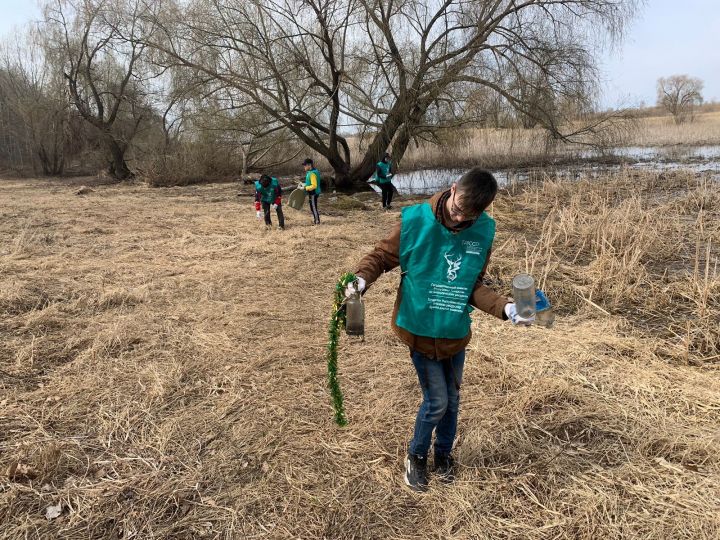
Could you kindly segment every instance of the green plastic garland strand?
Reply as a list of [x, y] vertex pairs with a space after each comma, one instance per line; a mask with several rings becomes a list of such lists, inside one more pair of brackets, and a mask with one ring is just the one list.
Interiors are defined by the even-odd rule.
[[337, 372], [337, 349], [340, 331], [345, 327], [346, 321], [346, 312], [343, 305], [344, 295], [344, 291], [348, 284], [356, 280], [356, 276], [352, 273], [348, 272], [343, 274], [337, 283], [335, 289], [333, 309], [329, 326], [329, 337], [327, 351], [328, 383], [332, 398], [335, 420], [339, 426], [344, 426], [348, 424], [344, 409], [342, 392], [338, 381]]

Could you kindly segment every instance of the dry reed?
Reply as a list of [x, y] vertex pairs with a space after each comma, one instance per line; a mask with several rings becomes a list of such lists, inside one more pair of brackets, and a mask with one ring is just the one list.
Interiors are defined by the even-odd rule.
[[[406, 171], [421, 168], [454, 167], [468, 167], [478, 164], [491, 169], [515, 168], [546, 164], [560, 163], [578, 159], [587, 148], [576, 144], [565, 144], [551, 141], [542, 129], [478, 128], [445, 133], [441, 145], [422, 142], [410, 145], [402, 160], [401, 168]], [[720, 112], [701, 112], [695, 116], [694, 121], [676, 125], [670, 116], [638, 117], [633, 125], [629, 124], [614, 134], [607, 134], [607, 139], [603, 141], [608, 147], [639, 146], [643, 147], [668, 146], [720, 145]]]
[[720, 111], [713, 112], [702, 112], [696, 115], [692, 122], [688, 121], [678, 125], [673, 120], [671, 116], [660, 116], [643, 118], [638, 121], [638, 128], [633, 137], [632, 145], [645, 146], [703, 145], [720, 145]]
[[[263, 230], [247, 198], [235, 198], [236, 187], [225, 184], [160, 190], [137, 186], [100, 186], [83, 198], [61, 182], [4, 181], [0, 212], [0, 474], [0, 538], [531, 538], [535, 539], [716, 538], [720, 535], [720, 391], [718, 387], [720, 202], [717, 185], [689, 174], [666, 176], [623, 173], [591, 182], [544, 181], [502, 193], [492, 208], [499, 230], [489, 280], [504, 293], [514, 272], [527, 269], [538, 276], [559, 311], [555, 329], [518, 328], [477, 313], [465, 372], [457, 454], [460, 475], [452, 487], [433, 482], [427, 495], [410, 494], [402, 485], [401, 466], [419, 396], [407, 350], [398, 344], [387, 326], [399, 273], [383, 276], [367, 293], [366, 341], [341, 340], [339, 364], [350, 426], [335, 427], [326, 386], [325, 342], [333, 285], [396, 222], [397, 214], [333, 209], [330, 195], [323, 196], [324, 225], [312, 228], [310, 216], [287, 209], [288, 231]], [[60, 517], [46, 519], [47, 508], [60, 506]]]

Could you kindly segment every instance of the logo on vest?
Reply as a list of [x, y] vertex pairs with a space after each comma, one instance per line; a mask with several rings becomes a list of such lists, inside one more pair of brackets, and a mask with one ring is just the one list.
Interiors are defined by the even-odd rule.
[[445, 259], [448, 264], [448, 268], [446, 276], [448, 281], [452, 282], [457, 278], [457, 274], [460, 269], [462, 260], [462, 253], [452, 258], [451, 253], [447, 252], [443, 255]]
[[462, 244], [465, 248], [467, 254], [477, 255], [481, 255], [482, 249], [483, 249], [480, 243], [481, 242], [468, 240], [463, 240]]

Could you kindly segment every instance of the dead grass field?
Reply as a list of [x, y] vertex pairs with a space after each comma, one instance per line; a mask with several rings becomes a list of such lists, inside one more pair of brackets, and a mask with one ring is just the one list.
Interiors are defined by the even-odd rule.
[[693, 121], [676, 125], [671, 116], [659, 116], [639, 119], [638, 128], [629, 144], [641, 146], [703, 145], [720, 145], [720, 111], [712, 111], [698, 113]]
[[[310, 227], [310, 215], [287, 209], [288, 231], [265, 231], [256, 220], [249, 199], [235, 197], [237, 187], [227, 184], [161, 190], [135, 185], [98, 186], [84, 197], [62, 181], [0, 180], [0, 538], [198, 538], [717, 539], [720, 535], [720, 324], [720, 191], [715, 183], [688, 174], [632, 176], [625, 173], [590, 183], [547, 181], [501, 193], [493, 208], [499, 231], [490, 279], [504, 293], [514, 272], [529, 269], [539, 278], [559, 311], [554, 329], [520, 328], [476, 313], [465, 373], [457, 455], [460, 466], [458, 481], [450, 487], [433, 482], [427, 495], [411, 494], [401, 483], [402, 462], [420, 395], [407, 351], [395, 341], [388, 324], [399, 273], [383, 276], [366, 294], [367, 336], [363, 343], [341, 339], [340, 373], [350, 425], [340, 430], [332, 422], [324, 355], [333, 283], [393, 225], [398, 214], [369, 211], [335, 209], [320, 228]], [[60, 517], [46, 519], [47, 507], [56, 507]], [[329, 196], [322, 196], [321, 210], [329, 210]]]

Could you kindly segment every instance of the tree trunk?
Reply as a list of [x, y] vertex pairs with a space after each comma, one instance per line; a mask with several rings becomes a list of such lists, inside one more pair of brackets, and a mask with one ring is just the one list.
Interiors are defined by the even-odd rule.
[[46, 152], [43, 146], [41, 144], [37, 150], [37, 156], [42, 168], [43, 175], [47, 176], [51, 175], [49, 160]]
[[54, 123], [53, 135], [53, 166], [52, 164], [53, 175], [61, 176], [64, 168], [64, 150], [65, 142], [63, 139], [64, 129], [63, 120], [61, 117], [60, 121], [61, 125], [59, 129], [57, 123]]
[[[345, 193], [353, 193], [363, 191], [371, 191], [372, 189], [367, 181], [373, 173], [371, 171], [369, 174], [361, 170], [355, 169], [344, 174], [338, 174], [336, 171], [336, 175], [334, 178], [334, 185], [337, 191]], [[374, 166], [372, 170], [374, 171]]]
[[126, 163], [124, 157], [126, 147], [117, 142], [114, 138], [108, 136], [108, 146], [112, 159], [110, 163], [109, 170], [110, 175], [119, 180], [124, 180], [133, 176], [133, 175]]
[[334, 187], [341, 192], [352, 192], [362, 190], [362, 183], [364, 183], [362, 175], [352, 174], [356, 171], [351, 171], [350, 168], [346, 162], [340, 159], [327, 158], [334, 172]]
[[[348, 164], [341, 160], [337, 163], [331, 162], [336, 175], [335, 180], [335, 185], [338, 191], [348, 192], [359, 191], [367, 191], [372, 189], [366, 182], [374, 174], [376, 166], [393, 141], [393, 137], [396, 137], [392, 147], [393, 162], [398, 163], [406, 150], [407, 142], [401, 142], [398, 146], [398, 140], [402, 138], [402, 133], [409, 131], [408, 124], [424, 114], [424, 110], [417, 106], [412, 107], [410, 114], [406, 114], [408, 107], [407, 101], [396, 105], [394, 109], [387, 117], [382, 127], [376, 135], [359, 164], [351, 169]], [[396, 135], [400, 129], [400, 134]]]
[[248, 173], [247, 154], [242, 144], [240, 144], [240, 149], [242, 161], [241, 169], [240, 174], [240, 184], [244, 183]]
[[414, 134], [414, 129], [421, 121], [427, 109], [427, 105], [421, 104], [416, 104], [411, 110], [408, 116], [396, 136], [393, 145], [393, 162], [399, 165]]

